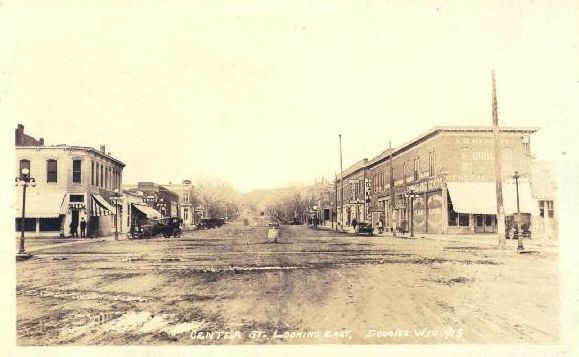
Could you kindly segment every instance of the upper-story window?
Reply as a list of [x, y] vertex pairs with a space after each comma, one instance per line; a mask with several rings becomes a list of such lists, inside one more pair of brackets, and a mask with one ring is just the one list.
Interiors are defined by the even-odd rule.
[[81, 183], [81, 160], [73, 160], [73, 182], [76, 183]]
[[30, 173], [30, 161], [28, 160], [20, 160], [19, 176], [21, 174], [23, 169], [26, 168]]
[[463, 147], [460, 154], [461, 158], [461, 171], [462, 175], [472, 175], [473, 171], [472, 158], [472, 151], [470, 147]]
[[94, 185], [95, 183], [95, 177], [94, 173], [95, 169], [95, 165], [94, 161], [91, 161], [91, 185]]
[[417, 181], [419, 178], [420, 164], [419, 157], [416, 157], [414, 160], [414, 168], [413, 177], [414, 181]]
[[57, 162], [58, 161], [50, 159], [52, 160], [47, 160], [47, 183], [56, 183], [57, 181]]
[[104, 167], [101, 163], [100, 170], [100, 186], [98, 187], [104, 187], [104, 177], [103, 170], [104, 172]]
[[429, 176], [434, 176], [436, 173], [436, 152], [433, 151], [429, 153]]

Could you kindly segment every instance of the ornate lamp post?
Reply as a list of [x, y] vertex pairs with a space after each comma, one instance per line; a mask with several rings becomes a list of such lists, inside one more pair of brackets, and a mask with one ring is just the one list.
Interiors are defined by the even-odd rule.
[[516, 191], [516, 202], [517, 212], [515, 221], [516, 225], [516, 227], [514, 233], [518, 241], [517, 251], [525, 250], [524, 249], [522, 238], [522, 232], [518, 231], [520, 230], [520, 212], [519, 195], [518, 180], [520, 177], [518, 171], [515, 171], [513, 177], [515, 179]]
[[118, 240], [118, 205], [121, 201], [122, 197], [122, 195], [120, 194], [118, 189], [115, 189], [113, 193], [110, 197], [110, 198], [113, 202], [115, 206], [115, 240]]
[[409, 188], [405, 196], [409, 199], [410, 208], [409, 212], [410, 218], [410, 237], [414, 237], [414, 232], [413, 205], [413, 199], [418, 196], [417, 195], [414, 191], [413, 189]]
[[28, 186], [35, 187], [36, 183], [34, 178], [30, 177], [30, 172], [28, 168], [22, 168], [19, 176], [15, 178], [15, 186], [21, 185], [23, 187], [22, 202], [21, 225], [21, 231], [20, 244], [18, 253], [16, 257], [17, 260], [23, 260], [28, 258], [31, 256], [25, 252], [25, 240], [24, 236], [25, 226], [25, 214], [26, 194], [26, 190]]

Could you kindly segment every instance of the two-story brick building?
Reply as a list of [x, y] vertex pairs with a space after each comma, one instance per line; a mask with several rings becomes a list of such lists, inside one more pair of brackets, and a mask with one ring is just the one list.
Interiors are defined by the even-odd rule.
[[[354, 215], [364, 221], [370, 221], [375, 225], [380, 217], [384, 219], [387, 227], [391, 227], [394, 220], [399, 230], [408, 231], [411, 220], [417, 233], [463, 233], [496, 232], [496, 210], [494, 145], [492, 127], [436, 127], [396, 148], [387, 150], [370, 160], [364, 159], [343, 172], [344, 193], [343, 224], [348, 225]], [[516, 211], [517, 195], [512, 177], [516, 170], [519, 174], [519, 199], [521, 213], [538, 215], [538, 207], [532, 196], [529, 177], [532, 159], [530, 155], [530, 136], [537, 128], [504, 128], [500, 129], [500, 143], [502, 160], [503, 198], [506, 215], [513, 215]], [[367, 200], [364, 192], [360, 192], [360, 181], [368, 185], [363, 191], [369, 191]], [[341, 176], [337, 176], [338, 195], [340, 195]], [[409, 192], [414, 193], [411, 212]]]
[[[114, 191], [120, 189], [122, 182], [122, 174], [125, 164], [105, 152], [105, 147], [101, 146], [100, 150], [89, 147], [65, 145], [45, 146], [43, 140], [35, 141], [25, 134], [23, 125], [19, 125], [16, 131], [16, 157], [14, 171], [18, 177], [25, 167], [30, 171], [30, 176], [35, 179], [36, 187], [29, 188], [27, 192], [25, 212], [24, 230], [40, 236], [69, 236], [72, 227], [77, 227], [80, 236], [79, 222], [84, 218], [87, 222], [87, 235], [92, 236], [108, 235], [114, 232], [114, 216], [116, 209], [110, 198]], [[22, 196], [20, 187], [16, 187], [15, 200], [16, 232], [21, 229]]]
[[182, 183], [171, 183], [163, 185], [166, 188], [170, 190], [178, 195], [179, 209], [179, 215], [183, 220], [183, 227], [191, 227], [196, 225], [200, 220], [198, 216], [194, 214], [195, 203], [196, 201], [195, 188], [191, 180], [182, 180]]
[[[180, 217], [179, 212], [179, 195], [164, 186], [154, 182], [138, 182], [136, 185], [134, 184], [123, 185], [123, 190], [132, 193], [138, 193], [143, 196], [144, 203], [162, 215], [162, 217]], [[150, 218], [154, 218], [157, 214], [152, 211], [148, 211], [151, 213]]]

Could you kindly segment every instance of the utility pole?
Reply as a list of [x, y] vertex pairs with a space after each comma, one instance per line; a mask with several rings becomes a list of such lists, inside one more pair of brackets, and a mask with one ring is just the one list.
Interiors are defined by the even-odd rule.
[[393, 170], [393, 163], [392, 148], [391, 141], [389, 141], [389, 145], [390, 155], [389, 159], [390, 167], [390, 218], [393, 236], [396, 236], [396, 224], [394, 215], [395, 209], [394, 185]]
[[343, 179], [344, 181], [343, 173], [342, 152], [342, 145], [341, 134], [339, 134], [339, 138], [340, 160], [340, 171], [341, 173], [340, 178], [341, 192], [340, 196], [341, 200], [340, 215], [340, 223], [339, 225], [341, 230], [343, 230], [344, 218], [343, 220], [344, 212], [344, 190]]
[[497, 225], [499, 244], [500, 247], [506, 247], [505, 232], [505, 217], [502, 190], [502, 160], [500, 146], [498, 119], [497, 102], [496, 91], [495, 72], [494, 68], [491, 72], [492, 82], [492, 106], [493, 128], [494, 147], [495, 155], [495, 175], [496, 189], [497, 211]]

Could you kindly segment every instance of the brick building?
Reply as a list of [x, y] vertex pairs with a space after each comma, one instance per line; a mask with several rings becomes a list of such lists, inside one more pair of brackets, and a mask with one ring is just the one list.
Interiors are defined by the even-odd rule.
[[[171, 190], [162, 185], [152, 182], [138, 182], [138, 184], [123, 185], [123, 190], [135, 194], [142, 195], [144, 203], [160, 213], [162, 217], [180, 217], [179, 206], [179, 195]], [[151, 218], [155, 218], [156, 214], [152, 211], [149, 211]]]
[[[395, 222], [398, 230], [408, 232], [411, 220], [417, 233], [471, 233], [496, 232], [496, 211], [494, 146], [492, 127], [436, 127], [396, 148], [389, 149], [372, 159], [359, 161], [343, 172], [344, 196], [344, 206], [338, 210], [338, 219], [342, 218], [343, 225], [349, 225], [354, 217], [359, 221], [370, 221], [374, 226], [382, 216], [388, 228]], [[538, 207], [532, 195], [530, 179], [532, 159], [530, 155], [530, 136], [537, 128], [505, 128], [500, 129], [500, 143], [502, 160], [503, 198], [506, 215], [511, 215], [516, 212], [516, 194], [514, 181], [512, 177], [516, 170], [521, 176], [519, 183], [519, 194], [521, 213], [538, 216]], [[341, 204], [341, 176], [337, 177], [338, 204]], [[411, 210], [409, 191], [414, 193]]]
[[[86, 235], [93, 236], [110, 235], [114, 230], [114, 221], [115, 207], [110, 198], [114, 191], [120, 189], [122, 182], [122, 174], [125, 164], [105, 152], [104, 145], [98, 150], [88, 147], [64, 145], [45, 146], [43, 139], [37, 140], [25, 134], [23, 125], [18, 125], [16, 132], [16, 157], [14, 171], [18, 177], [24, 168], [29, 169], [31, 177], [35, 178], [36, 186], [27, 189], [24, 230], [39, 236], [69, 236], [71, 227], [78, 226], [83, 217], [88, 223]], [[20, 187], [15, 187], [15, 200], [16, 232], [21, 230], [22, 191]]]
[[195, 188], [191, 181], [192, 180], [183, 180], [182, 182], [177, 184], [171, 183], [164, 185], [164, 187], [170, 190], [178, 195], [179, 209], [179, 215], [183, 220], [183, 227], [190, 227], [196, 225], [200, 220], [200, 216], [196, 214], [194, 210], [196, 206], [196, 201]]

